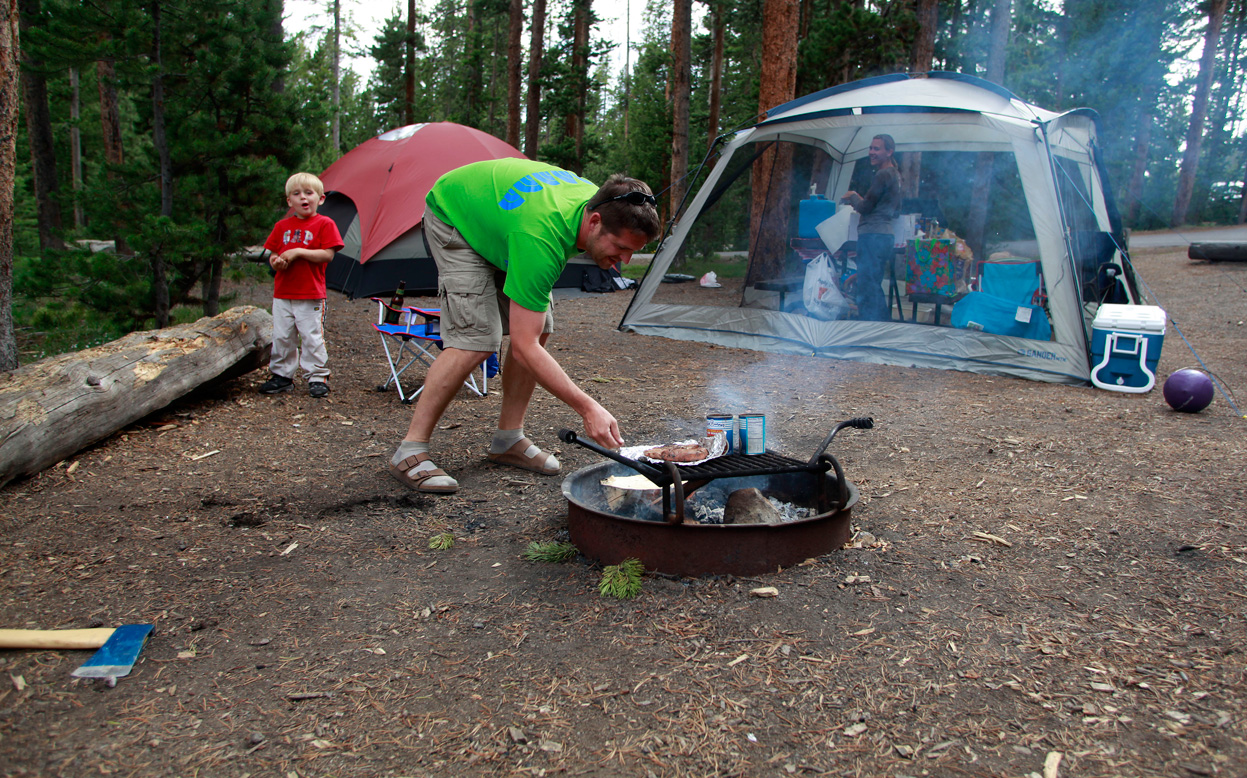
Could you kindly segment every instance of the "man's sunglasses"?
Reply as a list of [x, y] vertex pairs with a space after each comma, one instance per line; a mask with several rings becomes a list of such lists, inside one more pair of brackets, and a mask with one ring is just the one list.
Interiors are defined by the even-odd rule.
[[594, 208], [599, 208], [607, 203], [619, 200], [622, 200], [631, 205], [638, 206], [647, 204], [656, 207], [657, 201], [656, 196], [635, 190], [609, 198], [595, 205]]

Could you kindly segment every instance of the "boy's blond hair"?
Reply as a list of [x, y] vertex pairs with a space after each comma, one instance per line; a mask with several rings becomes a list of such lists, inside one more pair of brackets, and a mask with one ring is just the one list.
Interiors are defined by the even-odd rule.
[[285, 192], [288, 196], [297, 189], [308, 186], [316, 192], [319, 196], [324, 196], [324, 188], [323, 184], [319, 178], [311, 173], [303, 172], [299, 172], [289, 177], [285, 186]]

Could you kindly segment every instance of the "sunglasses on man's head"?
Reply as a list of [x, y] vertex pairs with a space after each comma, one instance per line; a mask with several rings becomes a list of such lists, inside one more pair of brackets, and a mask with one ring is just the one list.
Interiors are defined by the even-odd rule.
[[631, 205], [638, 206], [646, 204], [656, 207], [657, 201], [656, 196], [637, 190], [635, 190], [609, 198], [594, 206], [594, 208], [598, 208], [607, 203], [619, 200], [622, 200]]

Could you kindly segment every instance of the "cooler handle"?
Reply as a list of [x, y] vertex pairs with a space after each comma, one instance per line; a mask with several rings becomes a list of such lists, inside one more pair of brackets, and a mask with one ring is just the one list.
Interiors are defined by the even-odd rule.
[[[1155, 387], [1155, 373], [1147, 368], [1147, 338], [1143, 336], [1131, 335], [1115, 332], [1110, 332], [1107, 336], [1104, 351], [1104, 356], [1091, 372], [1091, 382], [1097, 387], [1108, 390], [1130, 393], [1145, 393]], [[1138, 354], [1140, 367], [1148, 379], [1145, 385], [1141, 387], [1134, 387], [1121, 384], [1109, 384], [1099, 380], [1098, 374], [1108, 363], [1114, 353], [1133, 355]], [[1117, 342], [1119, 337], [1132, 339], [1136, 347], [1132, 350], [1118, 349]]]

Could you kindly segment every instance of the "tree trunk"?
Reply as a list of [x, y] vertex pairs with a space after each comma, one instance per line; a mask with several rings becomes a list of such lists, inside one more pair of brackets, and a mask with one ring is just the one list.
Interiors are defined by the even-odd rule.
[[14, 195], [18, 123], [19, 63], [20, 58], [19, 37], [20, 24], [17, 0], [3, 0], [0, 13], [0, 371], [15, 370], [19, 364], [12, 313], [13, 284], [12, 279], [14, 256], [13, 245]]
[[932, 69], [934, 50], [934, 45], [938, 23], [938, 0], [917, 0], [916, 15], [919, 28], [914, 40], [911, 63], [911, 71], [915, 73], [926, 73]]
[[1218, 60], [1214, 77], [1214, 88], [1210, 96], [1210, 106], [1202, 152], [1204, 159], [1215, 161], [1202, 166], [1196, 176], [1187, 218], [1193, 216], [1197, 223], [1209, 220], [1204, 216], [1213, 191], [1214, 178], [1220, 178], [1224, 171], [1216, 163], [1230, 153], [1229, 145], [1232, 141], [1233, 124], [1237, 123], [1237, 104], [1231, 116], [1232, 105], [1240, 101], [1241, 74], [1238, 66], [1242, 43], [1243, 27], [1243, 5], [1239, 2], [1227, 7], [1220, 38], [1224, 54]]
[[466, 87], [465, 113], [460, 123], [474, 127], [480, 124], [478, 116], [481, 102], [483, 43], [481, 0], [468, 0], [467, 33], [465, 37]]
[[524, 7], [523, 0], [511, 0], [507, 55], [508, 85], [508, 109], [506, 139], [507, 143], [518, 149], [520, 145], [521, 78], [522, 72], [522, 35], [524, 20]]
[[626, 148], [628, 147], [630, 112], [631, 75], [630, 64], [631, 45], [630, 38], [630, 0], [625, 0], [625, 61], [623, 73], [623, 85], [624, 89], [623, 102], [623, 136]]
[[[917, 0], [916, 16], [919, 27], [913, 46], [911, 62], [911, 73], [924, 74], [932, 69], [936, 31], [938, 24], [938, 0]], [[901, 161], [901, 177], [903, 197], [918, 197], [920, 189], [922, 153], [914, 151], [905, 153]]]
[[1150, 139], [1154, 118], [1150, 107], [1145, 101], [1141, 108], [1136, 135], [1132, 173], [1127, 192], [1126, 203], [1126, 222], [1132, 226], [1138, 224], [1139, 208], [1145, 181], [1150, 148]]
[[415, 79], [415, 41], [416, 13], [415, 0], [407, 0], [407, 35], [404, 46], [405, 54], [405, 95], [402, 115], [404, 125], [410, 125], [414, 123]]
[[[102, 136], [106, 166], [106, 176], [111, 185], [117, 180], [117, 171], [124, 163], [124, 156], [116, 75], [113, 61], [109, 59], [97, 61], [96, 66]], [[122, 234], [121, 225], [123, 221], [121, 213], [112, 213], [108, 219], [114, 241], [115, 251], [119, 254], [129, 254], [130, 250]], [[119, 210], [124, 211], [125, 206], [119, 206]]]
[[[975, 259], [987, 259], [986, 226], [994, 166], [994, 154], [989, 152], [977, 154], [973, 183], [971, 208], [967, 225], [966, 241]], [[1007, 42], [1011, 23], [1011, 0], [995, 0], [992, 13], [986, 76], [987, 80], [997, 84], [1004, 84]]]
[[574, 151], [574, 162], [571, 169], [578, 174], [583, 173], [583, 160], [582, 155], [589, 74], [589, 33], [591, 9], [591, 0], [573, 0], [573, 50], [571, 60], [572, 76], [575, 92], [574, 107], [565, 119], [565, 134], [573, 141]]
[[[220, 292], [224, 262], [223, 258], [218, 253], [209, 263], [206, 272], [201, 280], [201, 295], [203, 303], [203, 315], [214, 316], [220, 312]], [[218, 209], [214, 240], [217, 246], [229, 245], [230, 234], [226, 209]], [[232, 197], [229, 174], [223, 166], [217, 169], [217, 202], [230, 202]]]
[[712, 149], [719, 133], [722, 93], [722, 82], [724, 61], [725, 27], [722, 4], [726, 0], [714, 0], [711, 5], [713, 36], [713, 50], [711, 66], [711, 76], [708, 117], [707, 150]]
[[96, 62], [102, 134], [105, 158], [109, 166], [121, 166], [124, 162], [124, 157], [118, 95], [116, 87], [117, 82], [114, 64], [110, 59]]
[[689, 106], [691, 83], [691, 12], [692, 0], [673, 0], [673, 18], [671, 32], [672, 72], [671, 76], [672, 86], [671, 104], [673, 117], [671, 159], [671, 185], [668, 199], [671, 220], [677, 218], [685, 189], [689, 162]]
[[1130, 181], [1124, 197], [1124, 211], [1127, 224], [1133, 227], [1139, 223], [1139, 209], [1142, 202], [1150, 153], [1150, 139], [1156, 119], [1156, 107], [1159, 101], [1159, 95], [1164, 85], [1164, 68], [1160, 65], [1167, 7], [1167, 0], [1152, 0], [1138, 9], [1142, 24], [1148, 25], [1147, 49], [1140, 52], [1140, 61], [1147, 63], [1146, 74], [1141, 80], [1142, 90], [1138, 99], [1138, 118]]
[[82, 169], [82, 155], [80, 121], [80, 107], [79, 70], [75, 67], [69, 70], [71, 90], [70, 111], [71, 115], [70, 138], [71, 168], [71, 176], [73, 195], [73, 205], [74, 227], [80, 229], [85, 225], [82, 206], [80, 199], [83, 184]]
[[[153, 144], [157, 152], [159, 163], [159, 178], [161, 190], [161, 215], [172, 219], [173, 213], [173, 182], [171, 156], [165, 129], [164, 114], [164, 93], [161, 30], [161, 0], [157, 0], [152, 5], [153, 34], [152, 49], [152, 62], [154, 69], [152, 86], [153, 134]], [[170, 312], [170, 296], [166, 265], [163, 255], [163, 247], [157, 243], [149, 260], [152, 268], [155, 316], [158, 327], [168, 327]]]
[[[283, 25], [284, 7], [284, 0], [268, 0], [269, 12], [269, 26], [268, 33], [270, 45], [274, 45], [285, 40]], [[283, 70], [278, 70], [272, 85], [273, 92], [280, 94], [285, 92], [285, 78]]]
[[[770, 149], [752, 166], [753, 181], [751, 211], [751, 254], [747, 285], [781, 276], [787, 253], [788, 214], [791, 184], [791, 147], [784, 143], [780, 151]], [[759, 113], [763, 113], [795, 98], [798, 21], [797, 0], [764, 0], [759, 99]]]
[[543, 53], [546, 0], [534, 0], [531, 25], [531, 39], [529, 56], [524, 153], [530, 159], [536, 159], [539, 145], [541, 82], [541, 64]]
[[1186, 138], [1186, 147], [1182, 158], [1171, 222], [1174, 227], [1180, 226], [1186, 222], [1197, 170], [1214, 71], [1221, 26], [1225, 13], [1228, 0], [1211, 0], [1208, 23], [1204, 38], [1204, 50], [1201, 57], [1199, 74], [1192, 106], [1191, 117]]
[[340, 153], [341, 146], [340, 139], [340, 120], [341, 116], [340, 97], [340, 62], [341, 16], [340, 0], [333, 0], [334, 23], [332, 51], [332, 109], [331, 140], [335, 160]]
[[19, 476], [34, 474], [180, 398], [188, 392], [208, 382], [243, 374], [266, 363], [272, 339], [272, 317], [262, 308], [247, 306], [232, 309], [220, 316], [161, 330], [137, 332], [98, 347], [48, 358], [0, 376], [0, 438], [6, 441], [0, 452], [0, 486]]
[[[29, 142], [32, 159], [39, 241], [42, 250], [61, 247], [62, 222], [58, 192], [56, 157], [49, 111], [46, 79], [42, 71], [43, 63], [33, 58], [29, 52], [24, 52], [21, 78], [24, 88], [26, 119]], [[19, 0], [21, 27], [22, 32], [40, 24], [41, 8], [40, 0]]]

